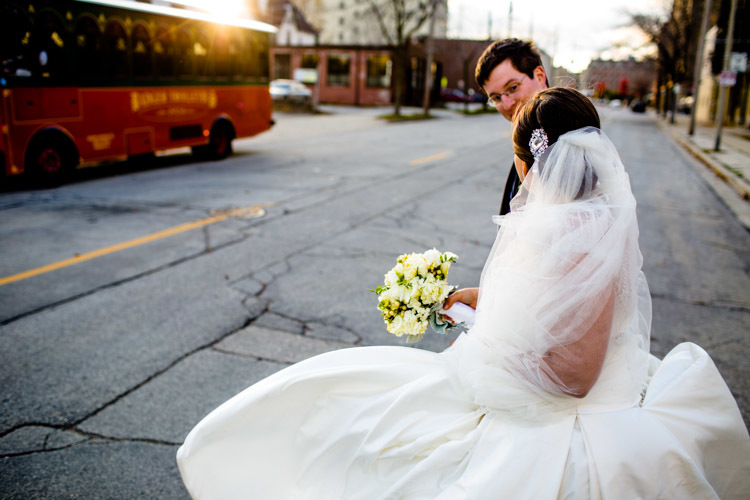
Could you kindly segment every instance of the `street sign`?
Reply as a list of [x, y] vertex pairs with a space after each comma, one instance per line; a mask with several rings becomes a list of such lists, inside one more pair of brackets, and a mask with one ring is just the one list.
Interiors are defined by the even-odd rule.
[[747, 53], [732, 52], [730, 57], [729, 66], [729, 71], [740, 72], [747, 72], [747, 61], [748, 57]]
[[723, 87], [731, 87], [735, 85], [736, 81], [737, 73], [734, 71], [722, 71], [719, 76], [719, 85]]

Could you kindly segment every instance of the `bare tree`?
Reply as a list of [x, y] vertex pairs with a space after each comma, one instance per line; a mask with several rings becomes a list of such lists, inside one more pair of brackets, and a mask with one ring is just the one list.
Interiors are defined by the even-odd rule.
[[[403, 98], [404, 91], [405, 70], [408, 58], [408, 50], [412, 37], [435, 12], [436, 8], [441, 4], [443, 0], [368, 0], [369, 11], [376, 20], [387, 45], [394, 51], [394, 115], [399, 116]], [[427, 68], [428, 74], [431, 68]]]
[[[657, 60], [658, 64], [657, 83], [659, 87], [666, 86], [671, 90], [671, 85], [677, 83], [682, 84], [685, 89], [689, 89], [693, 86], [692, 78], [696, 52], [698, 47], [704, 0], [697, 0], [689, 2], [684, 0], [674, 0], [668, 13], [663, 16], [640, 14], [630, 14], [631, 23], [645, 33], [658, 49]], [[667, 92], [666, 97], [668, 102], [664, 103], [663, 110], [671, 106], [675, 97], [672, 92]], [[662, 104], [660, 100], [661, 96], [657, 93], [657, 110]]]

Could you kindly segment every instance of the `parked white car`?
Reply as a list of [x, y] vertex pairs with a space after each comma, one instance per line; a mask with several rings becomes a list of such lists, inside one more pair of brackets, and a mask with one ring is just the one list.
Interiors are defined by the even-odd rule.
[[270, 82], [269, 92], [274, 103], [285, 103], [299, 105], [305, 107], [311, 106], [312, 102], [312, 91], [306, 86], [298, 81], [287, 79], [278, 79]]

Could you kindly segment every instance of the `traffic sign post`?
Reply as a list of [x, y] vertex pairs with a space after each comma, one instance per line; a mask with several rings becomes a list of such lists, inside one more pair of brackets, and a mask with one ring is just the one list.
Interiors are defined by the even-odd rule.
[[720, 72], [719, 79], [719, 85], [722, 87], [733, 87], [736, 83], [737, 77], [737, 73], [733, 71], [725, 71]]
[[[726, 105], [726, 90], [728, 86], [733, 86], [736, 82], [736, 72], [729, 71], [730, 56], [731, 58], [737, 4], [737, 0], [731, 0], [730, 15], [724, 55], [724, 62], [722, 76], [727, 72], [725, 81], [728, 85], [722, 84], [720, 79], [720, 88], [718, 106], [717, 126], [715, 146], [715, 151], [720, 151], [720, 146], [722, 129]], [[734, 73], [732, 79], [729, 73]]]

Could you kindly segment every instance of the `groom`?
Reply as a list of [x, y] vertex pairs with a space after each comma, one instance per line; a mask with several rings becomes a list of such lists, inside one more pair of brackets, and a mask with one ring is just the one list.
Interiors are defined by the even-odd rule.
[[[538, 50], [533, 43], [513, 38], [494, 42], [488, 46], [478, 60], [475, 72], [476, 81], [489, 98], [489, 103], [495, 107], [508, 121], [512, 121], [517, 110], [538, 91], [548, 88], [547, 76]], [[504, 215], [510, 211], [509, 206], [510, 201], [517, 192], [520, 182], [513, 164], [510, 169], [501, 204], [500, 215]]]
[[[548, 88], [548, 82], [539, 51], [533, 43], [513, 38], [494, 42], [488, 46], [478, 60], [475, 72], [476, 81], [489, 98], [489, 103], [495, 107], [508, 121], [512, 121], [517, 110], [538, 91]], [[510, 201], [516, 194], [520, 185], [520, 179], [513, 163], [507, 179], [501, 204], [500, 215], [506, 215], [510, 210]], [[448, 310], [454, 302], [462, 302], [475, 309], [478, 297], [478, 288], [467, 288], [456, 291], [447, 298], [443, 307]]]

